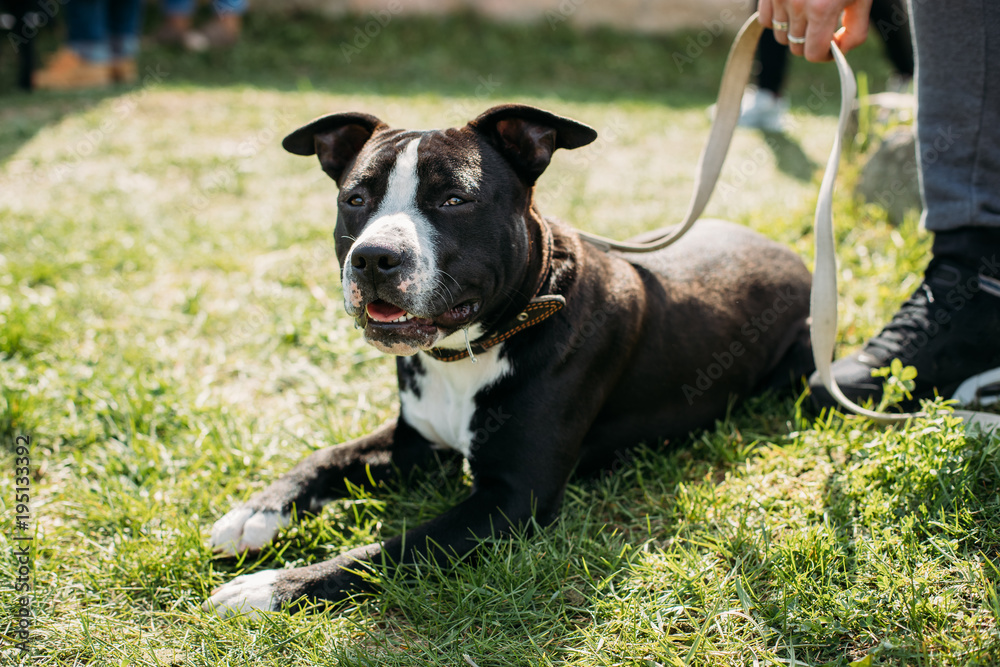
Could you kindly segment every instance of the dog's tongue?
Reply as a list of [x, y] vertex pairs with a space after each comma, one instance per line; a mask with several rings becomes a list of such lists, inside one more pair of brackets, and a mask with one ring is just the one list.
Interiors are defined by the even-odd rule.
[[406, 311], [386, 302], [379, 300], [368, 304], [366, 308], [368, 316], [374, 320], [380, 322], [390, 322], [405, 315]]

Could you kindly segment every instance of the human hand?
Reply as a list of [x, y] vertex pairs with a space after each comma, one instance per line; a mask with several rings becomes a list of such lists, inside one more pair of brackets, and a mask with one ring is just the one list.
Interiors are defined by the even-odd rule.
[[[829, 43], [834, 40], [840, 49], [845, 52], [860, 45], [867, 37], [872, 0], [759, 0], [759, 23], [773, 29], [776, 41], [787, 45], [792, 53], [813, 62], [827, 61], [831, 59]], [[838, 20], [842, 14], [842, 27], [837, 30]], [[805, 40], [800, 43], [797, 38]]]

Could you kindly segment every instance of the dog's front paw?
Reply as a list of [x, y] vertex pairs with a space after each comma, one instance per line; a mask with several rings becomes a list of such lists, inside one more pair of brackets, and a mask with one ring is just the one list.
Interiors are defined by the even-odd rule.
[[275, 584], [278, 574], [278, 570], [264, 570], [253, 574], [241, 575], [214, 590], [210, 598], [202, 605], [202, 609], [209, 612], [213, 611], [223, 618], [240, 614], [245, 614], [252, 618], [259, 618], [259, 611], [277, 611], [282, 603], [275, 594]]
[[292, 521], [288, 514], [272, 510], [256, 510], [245, 506], [230, 511], [216, 522], [212, 529], [210, 543], [214, 552], [232, 556], [249, 551], [254, 553], [273, 540], [279, 529], [286, 526]]

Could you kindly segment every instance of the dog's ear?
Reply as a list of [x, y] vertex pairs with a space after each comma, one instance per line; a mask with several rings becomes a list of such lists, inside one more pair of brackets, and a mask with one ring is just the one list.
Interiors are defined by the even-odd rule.
[[344, 170], [352, 162], [375, 131], [387, 125], [375, 116], [362, 113], [337, 113], [317, 118], [285, 137], [282, 142], [284, 149], [293, 154], [305, 156], [316, 154], [324, 171], [340, 185]]
[[506, 157], [529, 184], [533, 184], [548, 166], [553, 153], [557, 148], [574, 149], [588, 144], [596, 139], [597, 133], [591, 127], [570, 119], [556, 115], [541, 109], [525, 105], [508, 104], [491, 108], [469, 123], [470, 127], [481, 133]]

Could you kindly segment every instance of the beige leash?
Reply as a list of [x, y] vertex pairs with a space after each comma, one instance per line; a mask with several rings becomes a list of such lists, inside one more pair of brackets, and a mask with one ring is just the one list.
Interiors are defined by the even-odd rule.
[[602, 249], [629, 252], [650, 252], [664, 248], [675, 242], [689, 230], [704, 211], [720, 175], [740, 114], [740, 105], [744, 89], [749, 82], [756, 47], [763, 30], [755, 12], [740, 29], [731, 47], [724, 69], [716, 106], [715, 118], [697, 167], [694, 192], [684, 219], [679, 227], [657, 239], [642, 243], [627, 243], [584, 232], [579, 232], [581, 237]]
[[[810, 328], [815, 365], [825, 387], [840, 405], [850, 411], [881, 423], [891, 423], [909, 420], [924, 413], [886, 413], [869, 410], [858, 405], [844, 395], [832, 375], [831, 368], [837, 336], [837, 281], [832, 209], [833, 190], [839, 166], [842, 142], [850, 117], [857, 91], [853, 72], [837, 45], [831, 42], [831, 49], [840, 79], [841, 101], [837, 130], [821, 184], [814, 222], [815, 236], [815, 262], [810, 304], [811, 323]], [[740, 29], [731, 48], [723, 73], [714, 122], [697, 168], [694, 192], [686, 214], [680, 226], [657, 239], [642, 243], [626, 243], [583, 232], [579, 236], [603, 249], [627, 252], [651, 252], [667, 247], [681, 238], [702, 214], [710, 198], [722, 169], [732, 136], [738, 123], [743, 92], [749, 81], [756, 47], [763, 30], [755, 12]], [[965, 421], [967, 428], [987, 429], [1000, 426], [1000, 415], [956, 409], [955, 414]]]

